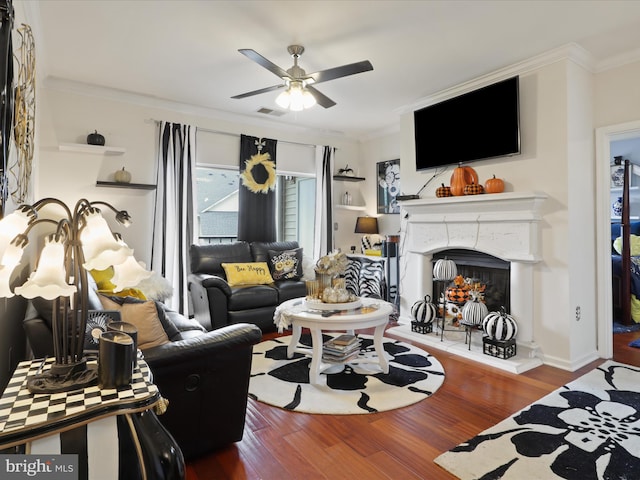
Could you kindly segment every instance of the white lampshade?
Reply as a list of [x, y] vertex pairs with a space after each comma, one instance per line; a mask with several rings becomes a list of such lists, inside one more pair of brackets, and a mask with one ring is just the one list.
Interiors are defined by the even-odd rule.
[[279, 106], [284, 109], [288, 109], [289, 108], [290, 100], [289, 92], [290, 91], [286, 90], [282, 92], [281, 92], [276, 99], [276, 104]]
[[88, 270], [104, 270], [109, 267], [123, 263], [134, 252], [123, 242], [118, 242], [111, 231], [107, 223], [99, 212], [91, 212], [86, 217], [87, 224], [80, 235], [85, 261], [83, 267]]
[[8, 245], [0, 262], [0, 298], [10, 298], [14, 296], [14, 294], [11, 290], [10, 285], [10, 280], [15, 267], [20, 263], [24, 250], [24, 246], [20, 247], [12, 243]]
[[114, 274], [111, 281], [115, 286], [113, 291], [116, 293], [128, 288], [134, 288], [143, 280], [147, 279], [152, 275], [151, 271], [146, 270], [143, 262], [139, 262], [131, 255], [123, 263], [113, 266]]
[[316, 100], [312, 93], [305, 89], [304, 88], [303, 97], [303, 104], [305, 109], [309, 108], [315, 105], [316, 104]]
[[15, 293], [25, 298], [32, 299], [36, 297], [40, 297], [51, 300], [61, 296], [69, 297], [78, 290], [75, 285], [70, 285], [66, 282], [65, 261], [65, 248], [61, 239], [56, 239], [52, 236], [48, 236], [45, 242], [45, 245], [41, 253], [37, 268], [30, 276], [26, 283], [20, 287], [16, 287]]
[[293, 111], [300, 111], [304, 109], [304, 97], [303, 90], [301, 84], [293, 82], [289, 90], [289, 109]]
[[0, 222], [0, 259], [8, 246], [15, 236], [25, 231], [29, 224], [30, 216], [28, 213], [22, 210], [16, 210], [2, 219]]

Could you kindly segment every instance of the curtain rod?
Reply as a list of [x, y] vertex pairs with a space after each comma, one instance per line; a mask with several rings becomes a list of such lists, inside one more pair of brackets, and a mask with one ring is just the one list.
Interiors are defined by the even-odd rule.
[[[232, 136], [240, 138], [241, 134], [223, 131], [210, 129], [198, 127], [196, 125], [196, 132], [201, 131], [207, 133], [219, 134], [223, 135]], [[297, 142], [287, 141], [282, 140], [278, 140], [277, 139], [278, 143], [282, 143], [307, 147], [311, 147], [315, 148], [317, 145]], [[146, 121], [150, 122], [154, 122], [159, 125], [163, 121], [151, 118]]]

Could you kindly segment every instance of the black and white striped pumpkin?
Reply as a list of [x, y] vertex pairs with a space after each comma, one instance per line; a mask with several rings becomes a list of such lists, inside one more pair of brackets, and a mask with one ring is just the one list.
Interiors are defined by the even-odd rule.
[[433, 270], [433, 278], [438, 281], [450, 281], [454, 279], [457, 275], [457, 267], [454, 261], [444, 258], [436, 261]]
[[475, 325], [482, 325], [485, 318], [488, 314], [488, 309], [485, 303], [481, 302], [479, 298], [477, 296], [471, 300], [465, 303], [462, 312], [464, 322]]
[[504, 307], [500, 307], [500, 312], [490, 312], [484, 319], [482, 324], [484, 333], [494, 340], [505, 341], [510, 340], [516, 336], [517, 332], [517, 324], [512, 316], [506, 313]]
[[431, 298], [429, 295], [425, 295], [424, 300], [416, 301], [411, 308], [411, 314], [414, 320], [421, 323], [426, 323], [428, 324], [433, 322], [437, 315], [437, 307], [431, 302]]

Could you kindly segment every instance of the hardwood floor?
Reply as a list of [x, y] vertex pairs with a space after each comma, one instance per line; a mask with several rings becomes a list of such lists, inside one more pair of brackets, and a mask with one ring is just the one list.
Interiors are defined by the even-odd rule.
[[[432, 352], [444, 366], [446, 377], [444, 384], [432, 397], [405, 408], [374, 414], [338, 416], [294, 413], [249, 400], [244, 439], [238, 443], [187, 464], [187, 480], [255, 479], [272, 480], [299, 479], [425, 479], [432, 480], [456, 478], [433, 463], [434, 458], [600, 364], [602, 360], [595, 361], [576, 372], [568, 372], [545, 365], [520, 375], [512, 374], [478, 364], [460, 357], [438, 350]], [[615, 360], [640, 366], [640, 349], [628, 347], [629, 341], [640, 337], [640, 332], [614, 335]]]

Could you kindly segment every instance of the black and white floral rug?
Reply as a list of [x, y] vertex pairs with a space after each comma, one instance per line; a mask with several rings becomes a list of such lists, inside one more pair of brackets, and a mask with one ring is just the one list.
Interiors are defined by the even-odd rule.
[[[439, 361], [425, 351], [403, 342], [385, 338], [384, 347], [390, 366], [388, 375], [381, 373], [378, 365], [346, 365], [341, 372], [320, 375], [320, 384], [314, 385], [309, 384], [309, 370], [310, 358], [296, 352], [291, 360], [285, 355], [290, 337], [281, 337], [255, 345], [249, 391], [249, 395], [259, 401], [292, 411], [320, 414], [368, 414], [398, 408], [413, 404], [429, 397], [441, 386], [444, 380], [444, 370]], [[374, 351], [372, 336], [360, 334], [362, 355], [369, 355]], [[310, 335], [302, 335], [301, 343], [311, 346]], [[323, 335], [323, 342], [332, 336]]]
[[545, 480], [558, 479], [592, 480], [601, 479], [640, 479], [640, 368], [609, 361], [601, 366], [559, 389], [473, 438], [436, 458], [435, 462], [462, 480], [473, 479], [490, 480], [495, 479], [512, 480], [535, 479]]

